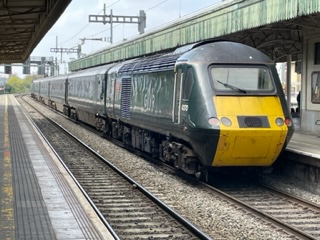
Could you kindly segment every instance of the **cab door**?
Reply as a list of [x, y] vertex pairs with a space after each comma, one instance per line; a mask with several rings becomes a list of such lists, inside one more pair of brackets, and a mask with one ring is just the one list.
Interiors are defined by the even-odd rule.
[[52, 88], [51, 83], [49, 80], [48, 85], [48, 90], [47, 88], [48, 92], [47, 94], [48, 98], [48, 103], [50, 99], [51, 101], [51, 86]]
[[103, 114], [107, 114], [106, 105], [107, 107], [107, 87], [108, 77], [108, 73], [107, 70], [103, 76], [101, 90], [102, 91], [100, 97], [100, 98], [103, 102]]
[[182, 93], [183, 75], [183, 70], [182, 65], [178, 65], [176, 68], [176, 70], [174, 82], [173, 102], [172, 118], [172, 122], [176, 124], [180, 124], [181, 122], [181, 105]]
[[186, 121], [188, 114], [189, 102], [189, 98], [191, 94], [193, 87], [195, 79], [194, 78], [194, 72], [191, 66], [190, 66], [186, 64], [182, 64], [178, 66], [177, 65], [174, 83], [173, 106], [173, 114], [172, 121], [176, 124], [180, 124], [185, 121]]
[[69, 83], [68, 78], [66, 78], [64, 83], [62, 84], [64, 84], [63, 88], [65, 89], [64, 96], [64, 102], [67, 106], [69, 103], [68, 99], [69, 95], [69, 90], [70, 92], [69, 87]]

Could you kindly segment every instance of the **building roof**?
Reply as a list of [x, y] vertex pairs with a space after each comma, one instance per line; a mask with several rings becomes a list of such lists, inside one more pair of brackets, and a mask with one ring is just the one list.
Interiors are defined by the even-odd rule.
[[213, 6], [209, 9], [190, 17], [181, 19], [165, 27], [144, 34], [136, 38], [115, 45], [102, 51], [95, 53], [74, 61], [69, 64], [69, 70], [74, 71], [93, 66], [121, 60], [128, 59], [169, 50], [181, 46], [201, 41], [214, 40], [228, 40], [243, 43], [258, 49], [265, 53], [276, 62], [285, 61], [288, 54], [293, 54], [291, 59], [296, 60], [302, 51], [302, 37], [305, 32], [320, 28], [320, 0], [225, 0], [218, 4]]
[[0, 63], [22, 63], [27, 59], [33, 50], [58, 19], [72, 0], [2, 0], [0, 3]]

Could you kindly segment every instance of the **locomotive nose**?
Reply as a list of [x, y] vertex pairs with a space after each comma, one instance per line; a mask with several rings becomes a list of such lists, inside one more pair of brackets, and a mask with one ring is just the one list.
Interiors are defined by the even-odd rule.
[[231, 120], [232, 125], [219, 124], [220, 134], [215, 155], [212, 161], [212, 166], [270, 166], [276, 159], [280, 153], [285, 143], [288, 129], [284, 118], [282, 109], [279, 100], [276, 96], [260, 97], [222, 97], [215, 97], [214, 102], [219, 120], [225, 117]]

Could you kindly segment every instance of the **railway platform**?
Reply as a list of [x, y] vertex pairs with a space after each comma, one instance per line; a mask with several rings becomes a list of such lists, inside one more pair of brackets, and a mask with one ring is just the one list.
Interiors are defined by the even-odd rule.
[[16, 100], [12, 95], [0, 95], [0, 239], [102, 239], [114, 239], [110, 233], [100, 220], [86, 199], [40, 135], [23, 112]]
[[310, 191], [316, 194], [320, 194], [320, 170], [319, 172], [320, 164], [320, 136], [310, 132], [301, 131], [299, 124], [301, 119], [293, 118], [296, 128], [296, 129], [291, 140], [287, 146], [286, 151], [284, 151], [278, 159], [275, 164], [274, 172], [284, 176], [288, 176], [298, 185], [302, 188]]
[[[296, 130], [292, 138], [287, 147], [287, 151], [293, 152], [299, 154], [303, 156], [307, 156], [315, 159], [319, 159], [320, 160], [320, 136], [312, 134], [313, 133], [306, 133], [299, 130]], [[320, 161], [319, 163], [318, 166], [320, 167]]]
[[317, 167], [320, 167], [320, 135], [317, 135], [311, 132], [300, 131], [300, 118], [296, 116], [293, 120], [295, 127], [295, 131], [293, 136], [286, 149], [287, 154], [286, 155], [293, 159], [289, 159], [291, 160], [298, 161], [310, 165]]

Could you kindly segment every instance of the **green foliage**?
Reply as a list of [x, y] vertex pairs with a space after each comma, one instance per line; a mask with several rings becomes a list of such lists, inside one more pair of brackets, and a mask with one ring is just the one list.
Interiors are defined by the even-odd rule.
[[8, 80], [5, 87], [9, 90], [10, 93], [26, 93], [30, 91], [30, 88], [31, 82], [37, 77], [33, 75], [26, 76], [26, 77], [22, 79], [15, 75], [11, 75]]

